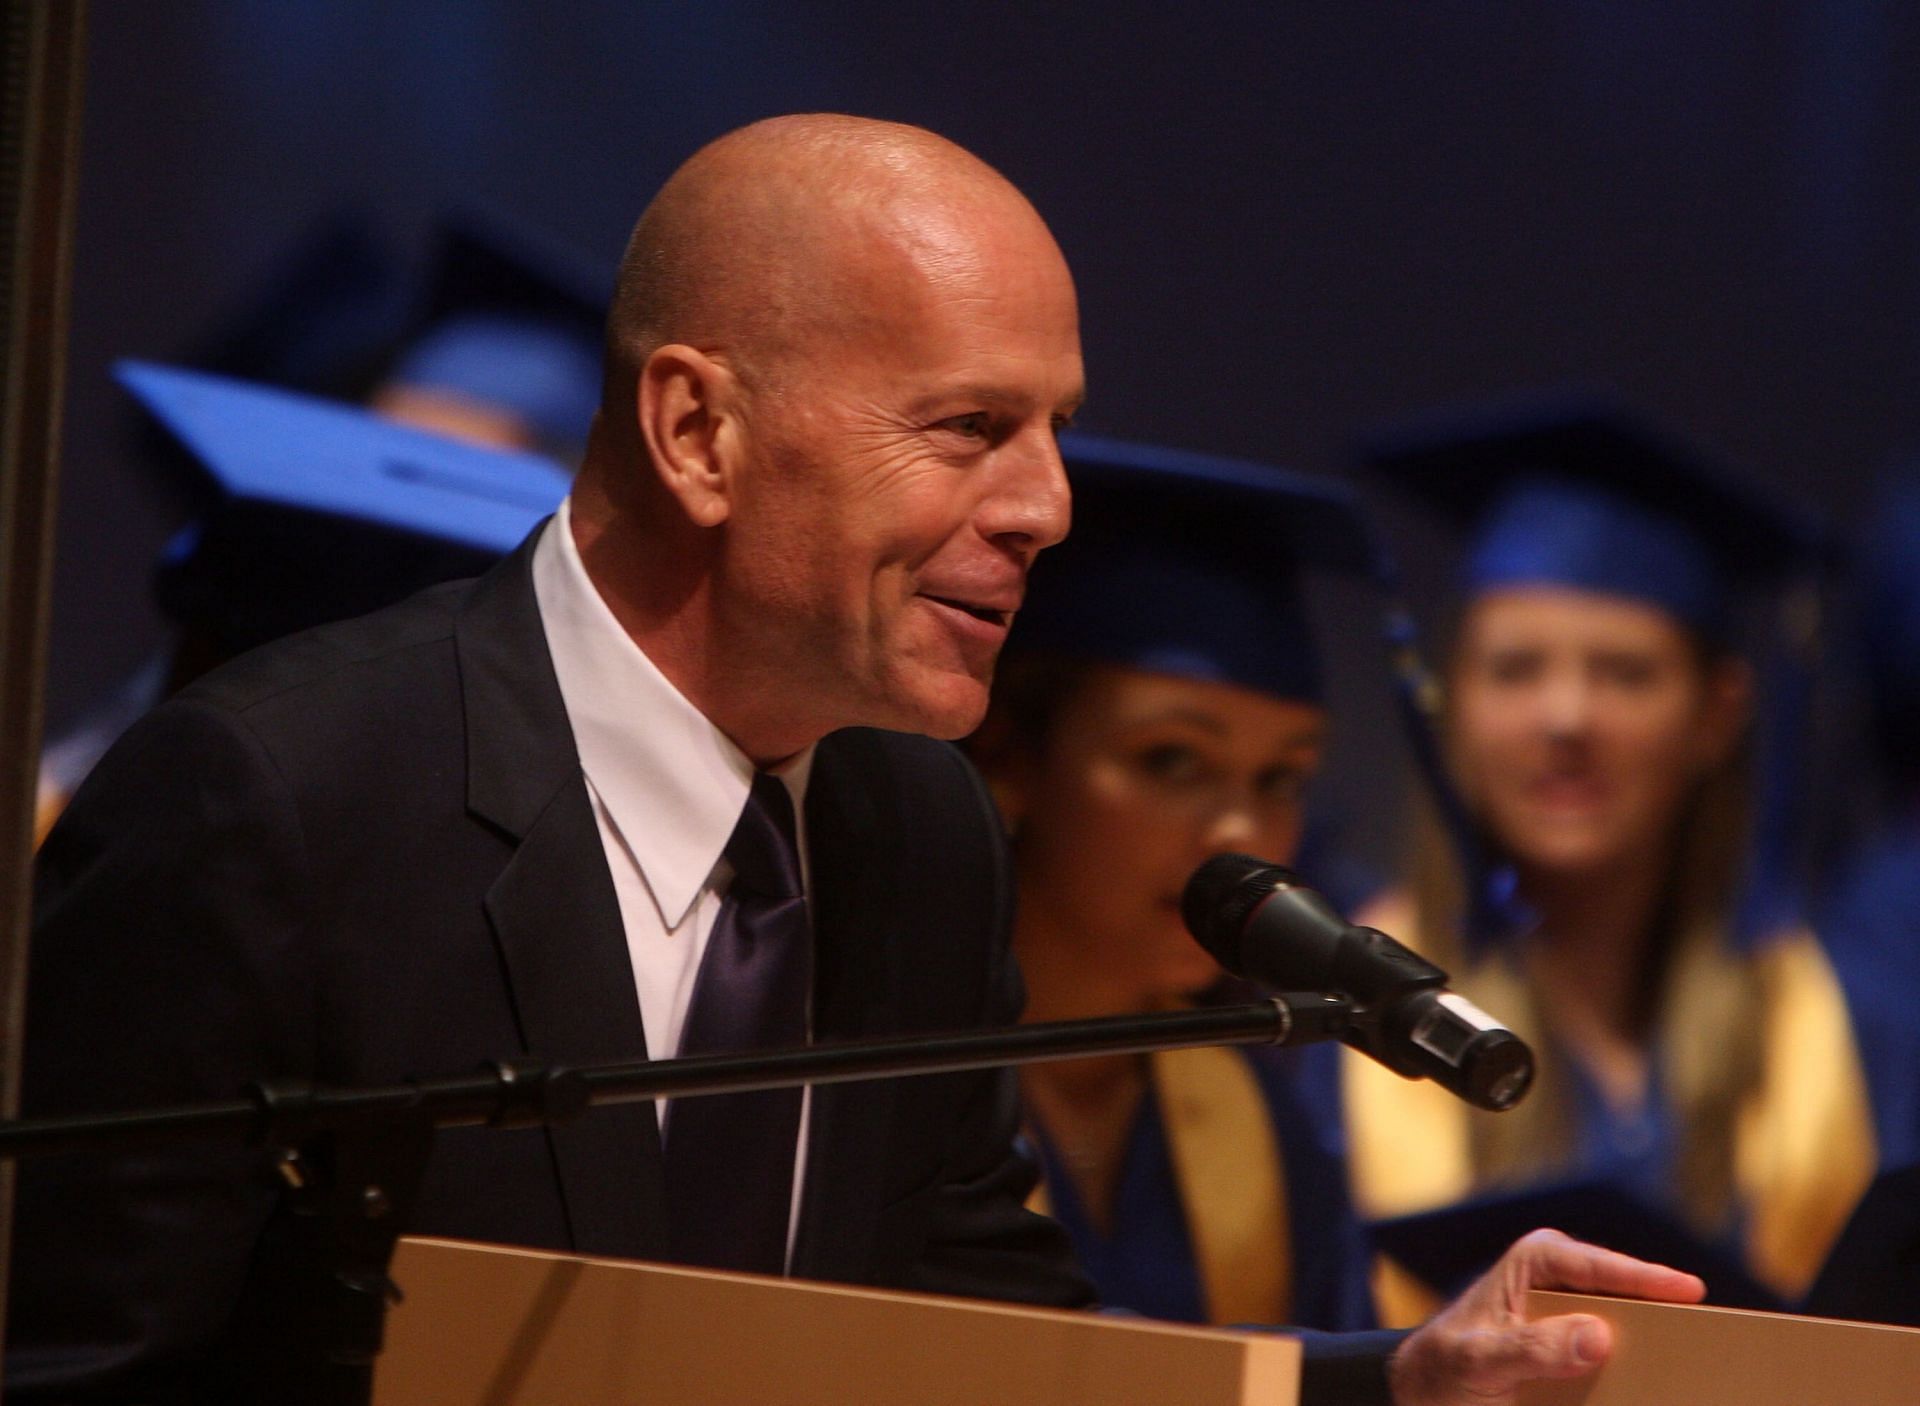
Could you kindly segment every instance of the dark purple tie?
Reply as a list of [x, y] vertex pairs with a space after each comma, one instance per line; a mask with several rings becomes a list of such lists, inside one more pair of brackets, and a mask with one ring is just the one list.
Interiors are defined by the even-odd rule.
[[[683, 1056], [794, 1046], [806, 1042], [811, 945], [790, 794], [777, 776], [756, 772], [749, 798], [725, 851], [734, 872], [698, 972], [679, 1047]], [[772, 1274], [783, 1273], [802, 1092], [795, 1088], [675, 1099], [667, 1119], [665, 1157], [673, 1258], [680, 1263]]]

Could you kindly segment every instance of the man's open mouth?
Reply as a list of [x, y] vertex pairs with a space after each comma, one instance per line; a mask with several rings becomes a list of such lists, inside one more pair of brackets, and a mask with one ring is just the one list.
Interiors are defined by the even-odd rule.
[[978, 605], [952, 598], [929, 594], [928, 599], [971, 616], [984, 622], [1004, 628], [1010, 624], [1012, 612]]

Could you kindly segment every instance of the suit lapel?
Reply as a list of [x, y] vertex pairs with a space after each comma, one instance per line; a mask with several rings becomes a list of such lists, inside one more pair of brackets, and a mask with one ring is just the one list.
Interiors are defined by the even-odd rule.
[[[529, 1053], [572, 1063], [644, 1059], [646, 1046], [618, 904], [531, 588], [531, 558], [537, 534], [478, 585], [455, 627], [467, 724], [469, 808], [516, 844], [485, 901]], [[855, 730], [822, 741], [808, 786], [807, 815], [816, 957], [814, 1030], [822, 1041], [884, 1034], [896, 1028], [892, 997], [899, 924], [898, 866], [888, 858], [889, 838], [902, 824], [881, 751]], [[884, 1199], [885, 1150], [897, 1085], [878, 1080], [818, 1088], [812, 1101], [806, 1180], [793, 1262], [798, 1276], [858, 1281], [872, 1257], [870, 1240]], [[598, 1109], [548, 1134], [576, 1251], [655, 1259], [665, 1256], [665, 1195], [660, 1142], [651, 1102]]]
[[[531, 560], [536, 535], [480, 582], [455, 626], [468, 738], [468, 800], [471, 811], [517, 843], [511, 857], [484, 901], [529, 1054], [570, 1064], [643, 1059], [646, 1045], [618, 903], [546, 645], [532, 587]], [[655, 1258], [664, 1252], [664, 1198], [659, 1139], [651, 1102], [599, 1108], [547, 1132], [576, 1251]]]
[[[886, 836], [901, 818], [879, 813], [880, 798], [890, 793], [871, 772], [857, 733], [842, 733], [821, 742], [807, 792], [807, 816], [816, 958], [814, 1023], [816, 1039], [829, 1040], [883, 1035], [895, 1026], [891, 1002], [897, 898], [897, 867], [885, 856]], [[803, 1277], [857, 1281], [871, 1257], [869, 1243], [882, 1202], [886, 1131], [892, 1116], [895, 1081], [875, 1080], [818, 1087], [811, 1106], [806, 1179], [794, 1256], [794, 1273]]]

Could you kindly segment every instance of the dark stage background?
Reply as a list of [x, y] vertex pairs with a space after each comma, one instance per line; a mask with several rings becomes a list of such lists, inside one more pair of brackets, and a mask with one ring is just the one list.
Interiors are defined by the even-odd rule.
[[[1602, 383], [1844, 524], [1860, 511], [1875, 471], [1920, 436], [1913, 393], [1920, 360], [1919, 9], [1882, 0], [1752, 4], [1451, 3], [925, 4], [912, 0], [653, 4], [614, 0], [94, 0], [48, 721], [55, 729], [155, 647], [161, 626], [148, 600], [148, 568], [183, 506], [133, 451], [132, 413], [107, 376], [113, 357], [180, 358], [258, 284], [318, 217], [347, 206], [370, 214], [397, 248], [418, 249], [437, 209], [474, 201], [511, 213], [610, 266], [645, 196], [694, 145], [742, 121], [785, 110], [836, 109], [921, 122], [976, 150], [1022, 184], [1054, 227], [1079, 277], [1092, 396], [1083, 424], [1100, 431], [1337, 473], [1356, 426], [1436, 402], [1574, 377]], [[1338, 591], [1337, 699], [1350, 718], [1333, 764], [1366, 850], [1390, 843], [1397, 751], [1360, 592]], [[1430, 579], [1438, 553], [1416, 533], [1403, 537], [1417, 583]]]

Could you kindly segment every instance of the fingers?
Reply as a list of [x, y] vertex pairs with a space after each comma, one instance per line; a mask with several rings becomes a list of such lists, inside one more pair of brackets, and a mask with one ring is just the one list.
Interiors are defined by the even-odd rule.
[[1588, 1314], [1564, 1314], [1529, 1323], [1525, 1318], [1526, 1292], [1532, 1289], [1561, 1289], [1684, 1303], [1699, 1302], [1706, 1289], [1698, 1277], [1571, 1239], [1558, 1231], [1536, 1230], [1515, 1243], [1490, 1272], [1402, 1344], [1391, 1365], [1395, 1402], [1402, 1406], [1504, 1406], [1523, 1382], [1583, 1375], [1601, 1363], [1612, 1351], [1612, 1331], [1603, 1320]]
[[1499, 1390], [1509, 1390], [1528, 1380], [1572, 1377], [1591, 1371], [1606, 1360], [1612, 1349], [1612, 1329], [1603, 1319], [1583, 1314], [1569, 1314], [1542, 1319], [1511, 1330], [1502, 1336], [1512, 1339], [1505, 1356], [1494, 1361], [1489, 1369], [1500, 1377]]
[[1612, 1350], [1611, 1330], [1604, 1321], [1592, 1315], [1562, 1315], [1483, 1334], [1466, 1375], [1480, 1395], [1504, 1395], [1527, 1381], [1571, 1377], [1591, 1371], [1605, 1360]]
[[1525, 1317], [1526, 1292], [1537, 1288], [1611, 1294], [1685, 1303], [1704, 1297], [1704, 1285], [1694, 1276], [1577, 1241], [1554, 1230], [1537, 1230], [1517, 1241], [1496, 1266], [1446, 1309], [1403, 1343], [1392, 1364], [1395, 1401], [1403, 1406], [1506, 1406], [1523, 1382], [1577, 1376], [1592, 1370], [1612, 1352], [1612, 1333], [1605, 1321], [1588, 1314], [1560, 1315], [1529, 1323]]
[[1611, 1353], [1612, 1335], [1606, 1322], [1589, 1315], [1573, 1314], [1528, 1322], [1453, 1324], [1444, 1316], [1421, 1328], [1404, 1343], [1389, 1367], [1396, 1406], [1465, 1406], [1469, 1403], [1505, 1403], [1525, 1382], [1578, 1376], [1594, 1369]]
[[1558, 1231], [1536, 1230], [1515, 1243], [1506, 1258], [1513, 1262], [1509, 1282], [1513, 1289], [1548, 1288], [1684, 1303], [1698, 1302], [1705, 1297], [1705, 1284], [1696, 1276], [1571, 1239]]

